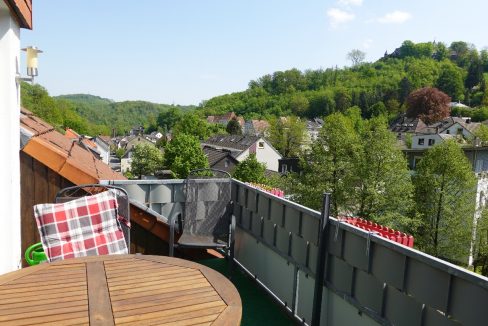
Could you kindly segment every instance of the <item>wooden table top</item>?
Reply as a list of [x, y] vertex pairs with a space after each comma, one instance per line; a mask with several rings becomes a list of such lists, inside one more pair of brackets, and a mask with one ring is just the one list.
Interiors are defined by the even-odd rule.
[[70, 259], [48, 264], [42, 264], [26, 268], [0, 276], [0, 324], [17, 325], [75, 325], [79, 324], [102, 325], [167, 325], [240, 325], [242, 310], [241, 300], [235, 287], [226, 277], [209, 268], [196, 263], [172, 257], [136, 255], [111, 255]]

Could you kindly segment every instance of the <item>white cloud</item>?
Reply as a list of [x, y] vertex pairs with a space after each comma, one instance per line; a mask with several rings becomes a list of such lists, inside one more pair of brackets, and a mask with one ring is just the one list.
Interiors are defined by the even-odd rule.
[[338, 27], [340, 24], [344, 24], [355, 19], [355, 15], [349, 12], [336, 8], [332, 8], [327, 11], [327, 15], [329, 18], [331, 27], [334, 28]]
[[373, 42], [373, 40], [371, 39], [365, 39], [362, 44], [362, 46], [364, 49], [368, 49], [372, 46]]
[[362, 5], [363, 1], [364, 0], [339, 0], [338, 2], [340, 5], [349, 6], [351, 5], [358, 6]]
[[391, 12], [378, 19], [378, 22], [386, 24], [401, 24], [405, 22], [411, 18], [412, 17], [410, 13], [396, 10], [396, 11]]

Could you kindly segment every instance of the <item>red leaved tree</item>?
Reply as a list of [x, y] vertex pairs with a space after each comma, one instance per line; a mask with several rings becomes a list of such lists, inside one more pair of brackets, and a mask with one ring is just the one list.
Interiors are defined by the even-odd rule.
[[450, 116], [450, 106], [451, 98], [446, 94], [436, 88], [426, 87], [413, 91], [407, 98], [407, 109], [406, 113], [407, 117], [414, 118], [418, 117], [423, 121], [428, 124], [436, 122]]

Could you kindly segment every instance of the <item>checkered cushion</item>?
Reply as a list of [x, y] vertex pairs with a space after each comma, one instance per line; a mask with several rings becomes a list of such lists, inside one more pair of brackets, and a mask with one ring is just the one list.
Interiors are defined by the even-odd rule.
[[75, 257], [112, 254], [127, 254], [128, 251], [123, 232], [117, 217], [118, 206], [115, 194], [110, 190], [96, 195], [83, 197], [68, 202], [56, 204], [40, 204], [34, 206], [34, 213], [44, 250], [50, 262]]

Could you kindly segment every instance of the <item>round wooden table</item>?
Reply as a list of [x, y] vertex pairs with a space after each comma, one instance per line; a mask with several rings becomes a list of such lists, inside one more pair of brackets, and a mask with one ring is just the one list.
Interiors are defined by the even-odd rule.
[[13, 325], [73, 325], [77, 324], [106, 325], [126, 324], [143, 325], [239, 325], [242, 313], [241, 299], [235, 287], [226, 277], [211, 269], [196, 263], [172, 257], [136, 255], [111, 255], [70, 259], [48, 264], [42, 264], [6, 274], [0, 276], [0, 324]]

